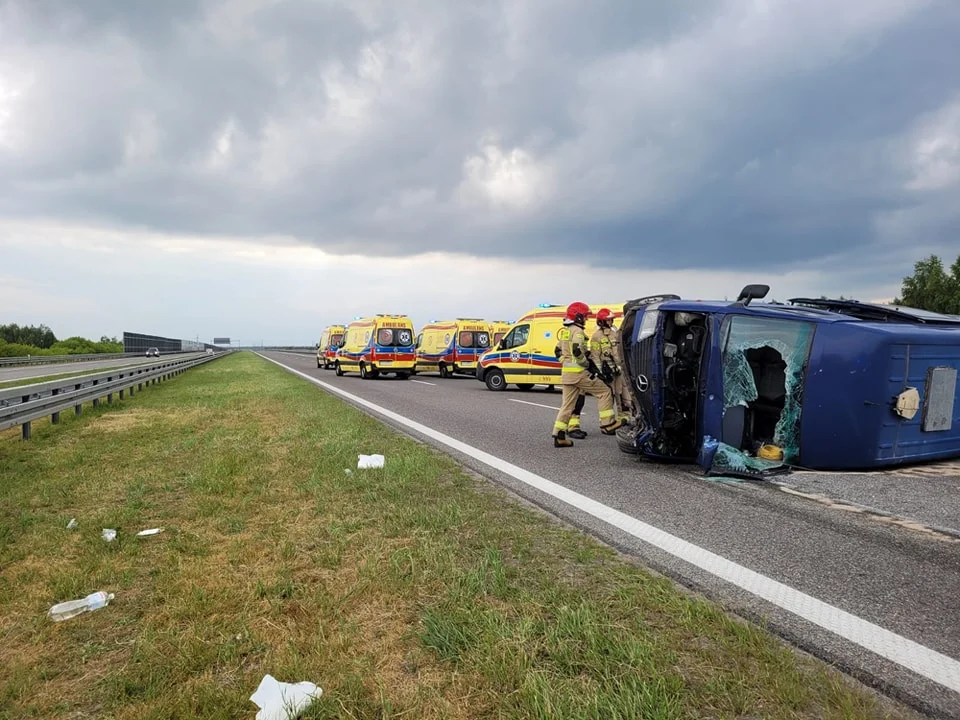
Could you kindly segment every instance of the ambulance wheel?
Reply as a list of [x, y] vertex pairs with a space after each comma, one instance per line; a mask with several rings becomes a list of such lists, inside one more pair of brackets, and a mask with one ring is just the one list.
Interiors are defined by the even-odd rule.
[[362, 379], [370, 379], [370, 375], [365, 364], [361, 363], [359, 366], [359, 371]]
[[336, 376], [343, 376], [344, 374], [339, 362], [336, 362], [334, 367]]
[[402, 372], [398, 372], [397, 374], [396, 372], [396, 377], [401, 380], [408, 380], [410, 377], [410, 373]]
[[484, 377], [484, 381], [488, 389], [494, 391], [501, 391], [506, 388], [506, 384], [503, 372], [495, 368], [488, 371]]
[[531, 391], [535, 385], [531, 383], [518, 383], [517, 386], [521, 391]]
[[317, 361], [317, 367], [318, 369], [321, 368], [321, 363], [318, 359]]
[[439, 373], [441, 378], [448, 378], [452, 377], [452, 373], [449, 369], [445, 363], [440, 363], [439, 368]]

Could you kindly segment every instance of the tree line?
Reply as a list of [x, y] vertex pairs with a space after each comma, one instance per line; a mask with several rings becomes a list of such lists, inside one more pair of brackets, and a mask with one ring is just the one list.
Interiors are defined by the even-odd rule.
[[123, 343], [115, 337], [102, 336], [98, 342], [78, 336], [62, 339], [58, 339], [50, 328], [43, 324], [36, 326], [19, 325], [15, 323], [0, 325], [0, 357], [16, 357], [30, 355], [54, 355], [116, 353], [123, 352]]
[[903, 278], [900, 297], [895, 299], [894, 304], [947, 314], [960, 315], [960, 255], [954, 262], [948, 271], [939, 257], [934, 254], [915, 263], [913, 274]]

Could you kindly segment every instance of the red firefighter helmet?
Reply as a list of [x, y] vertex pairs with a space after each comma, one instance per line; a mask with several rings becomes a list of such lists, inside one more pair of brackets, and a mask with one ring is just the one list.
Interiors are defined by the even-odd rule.
[[596, 317], [598, 324], [612, 322], [613, 318], [613, 313], [607, 308], [603, 308], [598, 312]]
[[588, 305], [579, 301], [570, 304], [567, 308], [565, 319], [574, 323], [582, 326], [590, 315], [590, 309]]

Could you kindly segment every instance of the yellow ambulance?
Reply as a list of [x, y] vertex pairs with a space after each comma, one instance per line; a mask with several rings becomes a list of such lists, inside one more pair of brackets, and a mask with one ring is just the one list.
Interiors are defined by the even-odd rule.
[[336, 351], [342, 343], [346, 328], [342, 325], [332, 325], [327, 327], [322, 331], [317, 351], [317, 368], [332, 369], [336, 356]]
[[503, 338], [513, 325], [513, 323], [511, 322], [500, 320], [495, 320], [490, 322], [491, 328], [491, 346], [495, 347]]
[[448, 321], [434, 321], [424, 326], [417, 338], [416, 347], [416, 374], [437, 372], [442, 377], [450, 378], [455, 374], [475, 375], [478, 358], [485, 351], [491, 347], [491, 335], [490, 324], [481, 319], [464, 318]]
[[407, 379], [413, 372], [415, 363], [414, 326], [409, 316], [401, 314], [379, 314], [371, 317], [356, 319], [347, 326], [343, 345], [336, 352], [334, 368], [337, 375], [341, 376], [348, 372], [358, 372], [363, 379], [374, 379], [385, 373], [392, 373], [402, 379]]
[[[559, 386], [561, 382], [561, 364], [554, 352], [557, 342], [557, 331], [561, 329], [567, 306], [542, 304], [517, 320], [503, 338], [480, 358], [476, 374], [477, 379], [485, 383], [488, 389], [497, 391], [504, 390], [510, 384], [516, 384], [520, 390], [530, 390], [536, 385]], [[607, 308], [613, 313], [615, 324], [622, 318], [624, 301], [607, 304], [590, 304], [591, 316], [584, 328], [589, 339], [596, 329], [596, 313], [603, 308]]]

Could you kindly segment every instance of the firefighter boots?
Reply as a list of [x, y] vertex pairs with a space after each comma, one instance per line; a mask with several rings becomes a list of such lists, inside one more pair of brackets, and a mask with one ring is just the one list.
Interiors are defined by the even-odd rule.
[[553, 436], [555, 448], [570, 447], [574, 444], [571, 440], [566, 437], [566, 433], [563, 431], [559, 431], [557, 435]]

